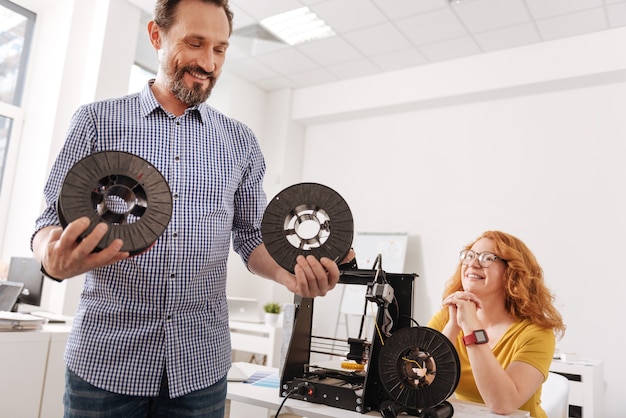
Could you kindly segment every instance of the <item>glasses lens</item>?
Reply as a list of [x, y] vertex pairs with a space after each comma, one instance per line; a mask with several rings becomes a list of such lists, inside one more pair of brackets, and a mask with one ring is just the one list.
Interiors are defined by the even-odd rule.
[[464, 250], [460, 252], [459, 257], [462, 264], [467, 265], [471, 264], [475, 257], [476, 258], [481, 267], [487, 268], [498, 258], [495, 254], [488, 252], [477, 253], [471, 250]]
[[471, 263], [472, 259], [473, 260], [476, 253], [470, 250], [464, 250], [460, 252], [459, 257], [461, 262], [466, 265]]
[[478, 260], [481, 266], [486, 268], [487, 267], [488, 267], [495, 261], [496, 257], [493, 253], [484, 252], [479, 254]]

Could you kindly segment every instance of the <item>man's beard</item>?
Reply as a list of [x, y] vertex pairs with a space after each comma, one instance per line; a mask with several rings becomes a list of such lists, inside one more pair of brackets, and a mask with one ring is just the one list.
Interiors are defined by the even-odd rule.
[[[214, 72], [208, 73], [200, 68], [187, 66], [176, 70], [170, 83], [170, 89], [176, 98], [189, 106], [193, 106], [206, 101], [209, 97], [216, 80]], [[192, 87], [190, 88], [186, 86], [183, 80], [184, 75], [186, 72], [197, 73], [210, 76], [208, 86], [205, 90], [200, 83], [193, 83]]]

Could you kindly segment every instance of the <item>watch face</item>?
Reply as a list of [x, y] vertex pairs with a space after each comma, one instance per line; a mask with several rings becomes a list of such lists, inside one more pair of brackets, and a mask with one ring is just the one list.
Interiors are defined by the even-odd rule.
[[478, 330], [474, 332], [474, 335], [476, 339], [476, 344], [480, 344], [488, 342], [488, 338], [486, 332], [483, 330]]

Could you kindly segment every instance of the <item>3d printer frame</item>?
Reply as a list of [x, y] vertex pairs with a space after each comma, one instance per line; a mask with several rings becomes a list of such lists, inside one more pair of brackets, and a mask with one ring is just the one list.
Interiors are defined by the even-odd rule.
[[[318, 338], [332, 339], [332, 338], [312, 336], [313, 310], [313, 299], [296, 297], [296, 307], [292, 333], [280, 381], [280, 396], [292, 398], [358, 412], [380, 411], [383, 417], [394, 417], [401, 412], [420, 417], [451, 417], [454, 412], [450, 403], [436, 399], [423, 408], [406, 407], [400, 398], [406, 395], [405, 382], [398, 382], [399, 391], [391, 391], [385, 385], [390, 374], [382, 377], [378, 366], [380, 354], [386, 340], [396, 332], [417, 324], [412, 318], [414, 281], [418, 276], [414, 274], [393, 274], [378, 270], [366, 270], [354, 269], [341, 272], [339, 283], [350, 285], [354, 284], [367, 286], [366, 299], [379, 305], [376, 317], [376, 326], [370, 341], [359, 338], [348, 338], [349, 352], [345, 353], [346, 358], [365, 365], [362, 369], [350, 370], [339, 370], [311, 364], [311, 353], [316, 351], [312, 341]], [[458, 383], [459, 364], [452, 345], [452, 365], [446, 364], [448, 383], [444, 383], [444, 400], [451, 395]], [[395, 361], [383, 360], [393, 369], [390, 373], [404, 373], [403, 366]], [[382, 273], [384, 280], [379, 280]], [[395, 399], [390, 393], [397, 395]]]

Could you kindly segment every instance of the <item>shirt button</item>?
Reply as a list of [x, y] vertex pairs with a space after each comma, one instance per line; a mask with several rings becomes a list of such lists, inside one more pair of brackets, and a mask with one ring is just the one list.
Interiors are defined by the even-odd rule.
[[176, 274], [172, 273], [171, 275], [170, 273], [170, 279], [175, 279], [176, 278]]
[[179, 195], [176, 193], [174, 194], [173, 195], [173, 199], [178, 199]]
[[174, 232], [172, 235], [173, 238], [177, 238], [178, 236], [177, 232]]
[[172, 317], [171, 315], [167, 315], [166, 318], [167, 321], [169, 321], [173, 318]]
[[176, 156], [175, 155], [174, 160], [178, 162], [179, 160], [180, 162], [180, 157], [178, 156]]

